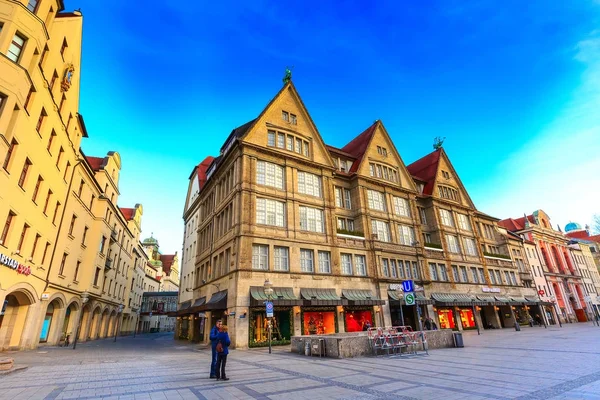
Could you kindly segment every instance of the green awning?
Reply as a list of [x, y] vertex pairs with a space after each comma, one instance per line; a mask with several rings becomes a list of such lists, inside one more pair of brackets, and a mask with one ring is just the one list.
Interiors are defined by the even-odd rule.
[[511, 303], [516, 304], [524, 304], [527, 302], [524, 297], [512, 296], [510, 296]]
[[[430, 304], [434, 304], [434, 300], [427, 298], [422, 294], [417, 292], [416, 294], [415, 292], [415, 299], [417, 304], [422, 305]], [[391, 291], [388, 291], [388, 298], [393, 301], [400, 301], [403, 305], [404, 303], [404, 299], [399, 297], [397, 292], [393, 290], [389, 290]]]
[[493, 295], [479, 294], [475, 297], [483, 303], [487, 303], [482, 305], [496, 305], [499, 303]]
[[384, 305], [385, 301], [380, 299], [374, 298], [370, 290], [352, 289], [342, 289], [342, 296], [349, 301], [349, 305], [368, 305], [366, 306], [375, 305]]
[[476, 300], [475, 296], [474, 296], [467, 294], [466, 294], [459, 293], [455, 294], [455, 303], [458, 305], [468, 306], [472, 306]]
[[502, 296], [495, 296], [497, 302], [503, 303], [505, 304], [507, 304], [511, 301], [507, 298]]
[[446, 293], [433, 293], [432, 297], [436, 302], [444, 305], [455, 306], [471, 306], [476, 304], [477, 300], [473, 295], [461, 293], [448, 294]]
[[432, 297], [435, 302], [439, 303], [454, 304], [456, 298], [454, 294], [438, 293], [432, 293]]
[[[274, 287], [272, 299], [273, 304], [279, 306], [289, 306], [302, 305], [303, 301], [294, 295], [293, 288], [289, 287]], [[260, 286], [258, 287], [254, 286], [250, 288], [250, 306], [252, 307], [263, 306], [267, 298], [264, 292], [264, 287]]]
[[340, 298], [336, 293], [335, 289], [331, 288], [322, 289], [318, 288], [300, 288], [300, 297], [306, 300], [305, 305], [316, 306], [323, 306], [344, 305], [348, 305], [348, 300]]
[[538, 298], [525, 296], [525, 301], [526, 299], [527, 304], [531, 305], [535, 305], [541, 303], [541, 300]]

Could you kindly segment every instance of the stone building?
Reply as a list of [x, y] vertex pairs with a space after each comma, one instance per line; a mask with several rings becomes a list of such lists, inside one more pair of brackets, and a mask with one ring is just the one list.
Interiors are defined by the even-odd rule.
[[182, 271], [183, 278], [176, 336], [198, 341], [206, 340], [208, 329], [219, 318], [229, 325], [233, 343], [236, 347], [261, 346], [266, 344], [265, 296], [263, 286], [266, 279], [274, 284], [274, 339], [276, 343], [287, 343], [291, 335], [360, 331], [368, 323], [379, 326], [404, 323], [419, 328], [417, 307], [404, 305], [403, 294], [395, 288], [404, 280], [411, 279], [418, 283], [417, 300], [422, 317], [431, 317], [441, 326], [456, 329], [474, 329], [476, 323], [480, 326], [512, 326], [515, 320], [514, 307], [539, 306], [534, 289], [523, 286], [518, 264], [510, 257], [512, 247], [524, 253], [522, 240], [515, 236], [510, 243], [498, 232], [497, 219], [477, 211], [442, 147], [407, 167], [381, 121], [377, 121], [342, 148], [336, 148], [325, 144], [292, 83], [288, 81], [256, 119], [233, 130], [226, 139], [218, 157], [208, 157], [192, 171], [184, 214], [185, 232]]
[[111, 335], [132, 323], [132, 309], [128, 304], [130, 271], [140, 260], [132, 251], [139, 240], [142, 206], [129, 209], [117, 207], [121, 161], [119, 153], [111, 152], [100, 158], [86, 156], [81, 149], [82, 139], [88, 137], [83, 117], [78, 113], [79, 102], [82, 28], [81, 12], [65, 12], [62, 0], [18, 1], [0, 0], [0, 140], [0, 188], [0, 225], [0, 350], [34, 348], [41, 343], [51, 345], [61, 342], [69, 335], [72, 342], [78, 331], [80, 341]]
[[506, 229], [521, 236], [526, 240], [534, 243], [542, 265], [543, 272], [548, 283], [547, 289], [552, 301], [558, 309], [560, 319], [564, 322], [582, 322], [587, 320], [587, 315], [584, 290], [582, 286], [581, 274], [576, 267], [568, 247], [569, 239], [560, 231], [554, 230], [550, 222], [550, 218], [543, 210], [537, 210], [533, 214], [516, 219], [510, 218], [502, 220], [498, 223]]

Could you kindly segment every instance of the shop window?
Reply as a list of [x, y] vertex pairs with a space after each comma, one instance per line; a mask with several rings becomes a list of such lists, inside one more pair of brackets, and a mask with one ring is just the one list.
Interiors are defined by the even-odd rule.
[[463, 328], [466, 329], [475, 328], [475, 322], [473, 313], [471, 309], [460, 309], [459, 312], [460, 317]]
[[454, 319], [453, 310], [451, 309], [438, 309], [437, 311], [441, 329], [455, 329], [456, 325]]
[[334, 333], [337, 331], [336, 326], [336, 320], [335, 309], [328, 311], [308, 311], [303, 313], [303, 335], [326, 334]]
[[[284, 345], [290, 343], [293, 328], [292, 307], [279, 308], [275, 306], [274, 315], [272, 319], [272, 344], [277, 345]], [[268, 321], [264, 309], [251, 310], [249, 336], [249, 347], [259, 347], [268, 346]]]
[[355, 311], [345, 311], [345, 328], [346, 332], [366, 331], [368, 328], [373, 326], [373, 316], [371, 310], [359, 310]]

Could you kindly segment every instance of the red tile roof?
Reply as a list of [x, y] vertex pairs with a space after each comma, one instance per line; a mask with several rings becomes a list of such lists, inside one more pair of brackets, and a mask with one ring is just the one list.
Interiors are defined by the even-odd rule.
[[356, 159], [353, 164], [349, 172], [356, 172], [360, 164], [365, 153], [379, 121], [377, 121], [356, 137], [342, 148], [341, 150], [351, 155]]
[[426, 182], [423, 192], [423, 194], [432, 195], [433, 191], [434, 183], [438, 168], [439, 161], [441, 153], [441, 149], [438, 149], [407, 166], [409, 173], [420, 180]]
[[134, 215], [135, 215], [135, 209], [131, 208], [123, 208], [119, 207], [126, 221], [132, 220]]
[[326, 145], [326, 146], [330, 153], [338, 154], [351, 159], [355, 159], [353, 155], [343, 151], [343, 150], [337, 148], [329, 145]]
[[[499, 221], [498, 222], [499, 225], [507, 229], [513, 231], [517, 231], [525, 229], [525, 217], [521, 217], [516, 219], [510, 218]], [[531, 224], [536, 224], [533, 215], [529, 215], [527, 218]]]
[[165, 274], [166, 275], [170, 275], [172, 264], [173, 266], [174, 260], [176, 256], [175, 254], [172, 255], [162, 255], [161, 254], [160, 259], [162, 263], [162, 267]]
[[197, 172], [199, 184], [199, 190], [201, 190], [206, 182], [207, 181], [207, 177], [206, 173], [208, 169], [212, 163], [215, 159], [215, 158], [211, 156], [208, 156], [198, 165]]
[[90, 165], [93, 171], [97, 171], [101, 169], [104, 165], [104, 158], [86, 156], [87, 161]]
[[600, 244], [600, 235], [590, 235], [588, 231], [584, 230], [580, 230], [582, 231], [573, 231], [566, 233], [567, 238], [568, 237], [590, 241], [599, 242]]

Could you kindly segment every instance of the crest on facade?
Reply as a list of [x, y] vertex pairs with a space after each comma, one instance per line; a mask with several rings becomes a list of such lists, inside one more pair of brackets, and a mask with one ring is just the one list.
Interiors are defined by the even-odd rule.
[[68, 64], [65, 69], [65, 70], [61, 84], [61, 88], [63, 92], [65, 92], [69, 90], [74, 72], [75, 68], [73, 64]]

